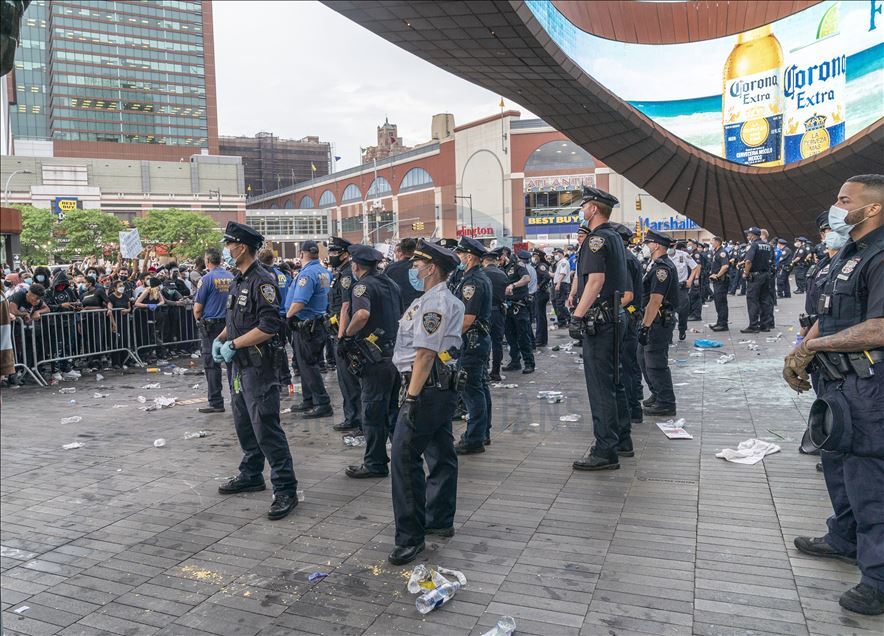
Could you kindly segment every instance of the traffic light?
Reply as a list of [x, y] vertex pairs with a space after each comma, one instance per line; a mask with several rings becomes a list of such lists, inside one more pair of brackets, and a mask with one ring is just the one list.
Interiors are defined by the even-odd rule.
[[642, 209], [641, 196], [637, 194], [635, 201], [635, 210], [637, 211], [641, 211]]
[[413, 223], [412, 224], [412, 229], [415, 231], [423, 231], [424, 229], [424, 223], [420, 221]]

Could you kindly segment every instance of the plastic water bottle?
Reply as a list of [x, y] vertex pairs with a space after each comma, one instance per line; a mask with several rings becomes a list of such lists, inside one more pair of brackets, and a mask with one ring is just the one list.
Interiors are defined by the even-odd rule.
[[509, 616], [502, 616], [498, 621], [496, 626], [482, 635], [483, 636], [511, 636], [516, 628], [516, 623], [514, 618]]
[[416, 609], [422, 614], [426, 614], [448, 602], [461, 587], [460, 582], [454, 581], [445, 584], [418, 597], [415, 602]]

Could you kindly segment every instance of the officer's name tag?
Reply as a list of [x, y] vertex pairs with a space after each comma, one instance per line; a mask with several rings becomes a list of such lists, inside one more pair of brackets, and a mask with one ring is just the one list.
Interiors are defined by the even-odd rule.
[[239, 297], [237, 303], [240, 306], [246, 306], [248, 297], [246, 293], [242, 293]]

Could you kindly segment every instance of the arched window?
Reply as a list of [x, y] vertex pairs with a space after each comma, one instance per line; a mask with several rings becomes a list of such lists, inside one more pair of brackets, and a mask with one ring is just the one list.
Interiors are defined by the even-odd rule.
[[314, 205], [313, 199], [308, 195], [305, 195], [300, 202], [299, 209], [313, 209]]
[[400, 185], [400, 192], [429, 187], [434, 185], [432, 177], [425, 169], [417, 167], [410, 170], [404, 175]]
[[279, 209], [279, 205], [275, 202], [274, 202], [270, 205], [270, 209]]
[[362, 199], [361, 191], [359, 189], [355, 184], [349, 184], [345, 189], [342, 194], [341, 202], [344, 203], [359, 201]]
[[331, 190], [325, 190], [322, 194], [319, 200], [319, 208], [325, 208], [334, 206], [336, 202], [335, 196]]
[[388, 180], [382, 176], [378, 176], [371, 185], [367, 193], [367, 198], [372, 199], [386, 196], [392, 194], [392, 189]]
[[591, 170], [596, 167], [596, 162], [589, 153], [569, 140], [560, 140], [546, 143], [535, 149], [526, 161], [524, 169], [525, 173], [548, 170], [567, 169], [582, 169]]
[[294, 207], [294, 201], [290, 199], [285, 202], [284, 208], [287, 209], [293, 209]]

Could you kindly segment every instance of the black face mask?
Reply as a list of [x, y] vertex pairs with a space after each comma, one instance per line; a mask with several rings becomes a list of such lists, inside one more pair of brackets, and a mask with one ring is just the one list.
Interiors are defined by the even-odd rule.
[[329, 255], [329, 263], [331, 267], [335, 268], [339, 267], [341, 262], [341, 258], [340, 255]]

